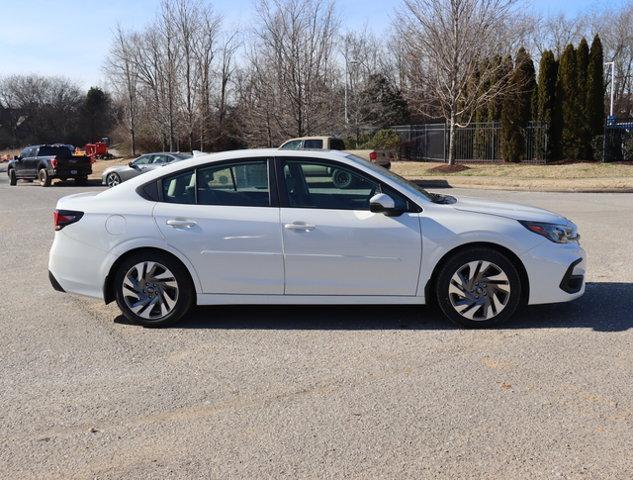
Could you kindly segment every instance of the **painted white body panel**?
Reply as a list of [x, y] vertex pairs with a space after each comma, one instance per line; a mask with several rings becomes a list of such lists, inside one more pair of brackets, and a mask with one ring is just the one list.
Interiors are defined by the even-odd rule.
[[[281, 208], [284, 246], [286, 295], [416, 295], [421, 253], [421, 240], [418, 215], [408, 213], [395, 218], [366, 211], [326, 210], [295, 208]], [[308, 225], [310, 230], [291, 228], [296, 225]]]
[[[562, 216], [536, 208], [461, 198], [450, 204], [436, 204], [409, 185], [403, 184], [384, 170], [338, 152], [245, 150], [198, 156], [147, 173], [99, 194], [82, 194], [61, 198], [56, 208], [84, 211], [83, 219], [56, 233], [49, 260], [49, 269], [66, 292], [102, 298], [104, 283], [115, 261], [127, 252], [139, 248], [150, 247], [168, 251], [181, 260], [191, 274], [199, 304], [300, 304], [425, 303], [425, 289], [439, 261], [457, 247], [478, 243], [498, 245], [512, 252], [523, 263], [529, 282], [529, 304], [537, 304], [569, 301], [581, 296], [585, 290], [569, 295], [558, 287], [568, 267], [579, 258], [583, 259], [577, 270], [585, 270], [585, 251], [576, 244], [556, 244], [527, 230], [517, 219], [553, 223], [567, 221]], [[167, 204], [145, 200], [135, 192], [137, 187], [163, 175], [220, 160], [258, 157], [267, 158], [284, 156], [328, 159], [350, 165], [373, 176], [407, 196], [421, 207], [421, 212], [392, 217], [366, 211], [326, 210], [267, 207], [225, 207]], [[166, 226], [169, 219], [192, 220], [196, 225], [183, 229]], [[300, 222], [314, 229], [284, 228]]]
[[[235, 207], [184, 205], [157, 203], [153, 213], [158, 227], [168, 244], [180, 249], [192, 262], [201, 282], [201, 293], [228, 294], [232, 293], [251, 294], [284, 294], [284, 272], [281, 230], [279, 224], [279, 209], [260, 207]], [[176, 219], [196, 222], [193, 227], [177, 228], [167, 225], [169, 219]]]

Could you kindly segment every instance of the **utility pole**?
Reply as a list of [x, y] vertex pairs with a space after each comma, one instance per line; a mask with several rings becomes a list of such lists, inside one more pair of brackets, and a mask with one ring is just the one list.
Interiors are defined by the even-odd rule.
[[615, 80], [615, 61], [611, 61], [609, 62], [605, 62], [605, 65], [611, 67], [611, 82], [610, 103], [610, 117], [612, 118], [614, 115], [614, 102]]

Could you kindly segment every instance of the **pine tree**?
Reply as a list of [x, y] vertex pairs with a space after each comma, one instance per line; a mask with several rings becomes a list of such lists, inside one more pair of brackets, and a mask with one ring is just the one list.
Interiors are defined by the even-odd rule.
[[535, 86], [535, 72], [533, 63], [531, 58], [524, 48], [520, 48], [516, 56], [516, 64], [510, 79], [512, 85], [511, 92], [504, 99], [501, 117], [502, 154], [505, 161], [518, 162], [523, 160], [527, 157], [525, 152], [527, 128], [532, 117], [532, 97]]
[[545, 125], [547, 136], [547, 141], [544, 139], [537, 144], [538, 153], [548, 159], [556, 159], [560, 140], [559, 134], [560, 129], [556, 128], [556, 117], [555, 113], [556, 105], [557, 63], [552, 51], [548, 50], [542, 53], [539, 69], [539, 74], [537, 92], [536, 119], [541, 123]]
[[605, 117], [604, 96], [604, 63], [602, 43], [599, 36], [597, 34], [593, 40], [589, 56], [587, 82], [586, 108], [589, 130], [592, 137], [603, 134]]
[[578, 132], [579, 126], [579, 118], [576, 98], [577, 90], [577, 69], [576, 54], [573, 45], [569, 44], [565, 49], [561, 57], [558, 71], [557, 90], [557, 108], [559, 109], [558, 118], [561, 122], [561, 159], [578, 159], [578, 145], [580, 140]]
[[591, 157], [591, 129], [589, 123], [587, 105], [587, 88], [589, 55], [589, 48], [586, 40], [583, 36], [576, 51], [576, 63], [577, 79], [575, 100], [576, 104], [578, 120], [578, 132], [579, 138], [577, 158], [585, 161]]

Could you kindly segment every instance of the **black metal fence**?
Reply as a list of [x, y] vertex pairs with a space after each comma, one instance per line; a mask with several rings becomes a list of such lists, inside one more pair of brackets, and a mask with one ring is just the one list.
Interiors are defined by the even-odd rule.
[[[422, 125], [411, 125], [390, 127], [401, 137], [400, 158], [407, 160], [422, 161], [444, 161], [448, 158], [449, 140], [449, 127], [445, 124], [426, 124]], [[466, 127], [456, 129], [455, 136], [455, 161], [460, 162], [498, 162], [503, 161], [500, 147], [501, 129], [499, 121], [487, 123], [473, 123]], [[524, 132], [525, 143], [523, 163], [546, 163], [547, 159], [546, 155], [548, 138], [546, 124], [531, 122]]]
[[606, 124], [604, 132], [603, 157], [603, 161], [607, 162], [628, 161], [633, 161], [633, 119], [627, 119], [625, 120], [617, 120], [611, 121]]

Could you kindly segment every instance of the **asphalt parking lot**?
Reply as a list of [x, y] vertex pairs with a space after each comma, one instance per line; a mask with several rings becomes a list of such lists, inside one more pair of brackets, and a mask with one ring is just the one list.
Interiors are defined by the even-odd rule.
[[0, 165], [0, 442], [0, 469], [2, 478], [149, 478], [340, 478], [633, 479], [633, 194], [566, 194], [453, 190], [449, 192], [532, 204], [561, 212], [577, 222], [589, 257], [587, 294], [572, 304], [526, 308], [512, 323], [490, 331], [459, 331], [429, 307], [203, 307], [176, 328], [146, 329], [124, 322], [115, 305], [54, 292], [47, 280], [47, 255], [53, 236], [51, 213], [59, 197], [101, 187], [9, 185]]

